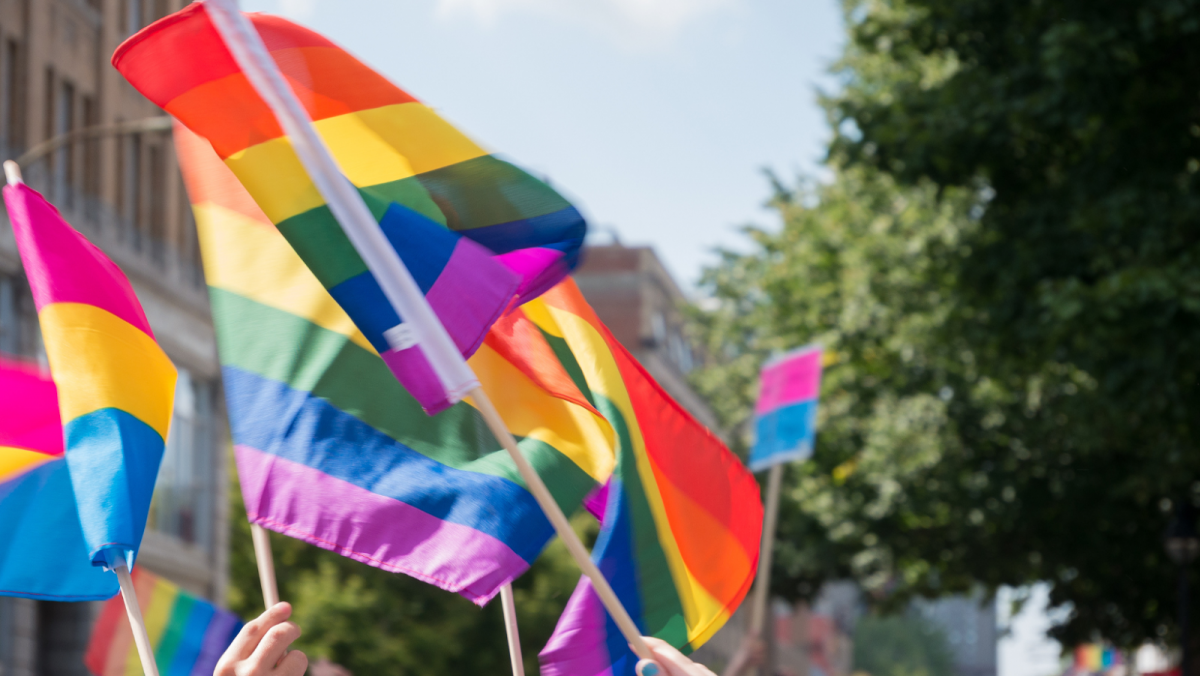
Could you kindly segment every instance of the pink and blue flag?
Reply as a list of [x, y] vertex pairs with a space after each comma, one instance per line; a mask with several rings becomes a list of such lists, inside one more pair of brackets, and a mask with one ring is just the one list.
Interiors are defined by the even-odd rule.
[[822, 348], [815, 345], [797, 349], [768, 362], [762, 369], [760, 395], [755, 408], [755, 442], [750, 454], [749, 469], [755, 472], [776, 465], [806, 458], [812, 454], [815, 437], [818, 394], [820, 388]]
[[[120, 560], [131, 566], [141, 540], [173, 410], [176, 369], [157, 343], [131, 284], [118, 267], [81, 234], [74, 230], [40, 194], [21, 183], [4, 187], [4, 198], [21, 258], [33, 293], [53, 381], [57, 385], [64, 453], [86, 546], [86, 557], [93, 565], [113, 568]], [[58, 574], [52, 567], [43, 574]]]
[[76, 506], [75, 497], [65, 457], [56, 389], [50, 374], [34, 365], [0, 356], [0, 513], [6, 518], [0, 519], [0, 595], [59, 601], [99, 600], [113, 596], [118, 590], [117, 578], [91, 565]]

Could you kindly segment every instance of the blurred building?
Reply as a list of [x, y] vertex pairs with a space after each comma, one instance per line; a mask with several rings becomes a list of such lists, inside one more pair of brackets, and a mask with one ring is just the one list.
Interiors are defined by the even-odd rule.
[[[139, 563], [201, 596], [222, 600], [227, 577], [226, 453], [228, 443], [214, 339], [193, 221], [174, 160], [170, 135], [161, 131], [102, 137], [74, 143], [26, 166], [25, 180], [55, 203], [72, 224], [106, 252], [130, 277], [158, 340], [180, 371], [176, 408]], [[149, 22], [185, 5], [185, 0], [0, 0], [0, 155], [13, 159], [48, 139], [81, 129], [159, 116], [163, 113], [136, 93], [108, 63], [112, 53], [121, 41]], [[0, 597], [0, 676], [81, 676], [87, 673], [81, 662], [96, 604], [39, 602]], [[32, 300], [6, 217], [0, 224], [0, 351], [45, 360]]]
[[921, 601], [914, 603], [915, 609], [943, 633], [952, 654], [956, 676], [996, 676], [998, 672], [998, 650], [999, 634], [995, 599], [986, 599], [980, 594], [955, 596], [931, 601]]
[[689, 340], [683, 309], [687, 302], [686, 297], [651, 247], [627, 247], [615, 241], [605, 246], [588, 246], [574, 277], [582, 293], [619, 342], [630, 351], [667, 392], [700, 422], [719, 434], [717, 420], [710, 407], [688, 384], [688, 374], [703, 363], [704, 354]]

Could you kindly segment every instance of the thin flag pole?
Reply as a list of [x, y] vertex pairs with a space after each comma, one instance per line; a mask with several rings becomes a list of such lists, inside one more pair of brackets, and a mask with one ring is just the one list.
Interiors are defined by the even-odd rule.
[[258, 524], [250, 524], [257, 566], [266, 609], [269, 609], [280, 602], [272, 551], [268, 532]]
[[240, 13], [236, 0], [205, 0], [206, 11], [241, 70], [275, 115], [305, 169], [349, 239], [378, 282], [384, 294], [413, 336], [453, 400], [469, 394], [493, 433], [511, 456], [524, 482], [541, 507], [636, 655], [646, 661], [654, 658], [637, 627], [593, 561], [544, 483], [522, 454], [513, 437], [410, 274], [380, 228], [356, 188], [346, 179], [321, 137], [316, 133], [309, 115], [290, 88], [250, 21]]
[[502, 587], [500, 593], [512, 668], [513, 676], [525, 676], [523, 661], [519, 637], [517, 619], [512, 587], [510, 582]]
[[[124, 562], [118, 564], [114, 571], [118, 578], [124, 603], [131, 626], [133, 637], [144, 672], [146, 676], [160, 676], [156, 663], [154, 653], [140, 608], [129, 569]], [[6, 173], [7, 165], [11, 162], [5, 162]]]
[[770, 577], [783, 469], [783, 464], [775, 464], [769, 471], [763, 534], [760, 555], [750, 619], [749, 635], [761, 638], [768, 610], [767, 605], [769, 595]]

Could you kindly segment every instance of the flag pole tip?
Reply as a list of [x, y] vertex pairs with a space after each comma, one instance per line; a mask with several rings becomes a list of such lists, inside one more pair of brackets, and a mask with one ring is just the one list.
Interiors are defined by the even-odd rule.
[[4, 172], [8, 185], [16, 185], [23, 184], [23, 179], [19, 165], [14, 160], [6, 160], [3, 164]]

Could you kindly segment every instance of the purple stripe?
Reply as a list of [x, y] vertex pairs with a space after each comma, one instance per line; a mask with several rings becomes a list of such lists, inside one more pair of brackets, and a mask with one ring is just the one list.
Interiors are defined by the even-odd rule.
[[[520, 280], [505, 267], [494, 264], [491, 252], [466, 237], [460, 238], [443, 270], [426, 295], [428, 301], [464, 356], [470, 357], [476, 351], [494, 322], [508, 309], [517, 291]], [[495, 270], [497, 274], [488, 279], [481, 279], [483, 270]]]
[[555, 284], [571, 272], [567, 264], [564, 252], [554, 249], [542, 247], [530, 247], [495, 256], [495, 259], [520, 276], [521, 284], [516, 293], [523, 299], [528, 299], [540, 294], [544, 290], [541, 286], [548, 286], [545, 281], [552, 280]]
[[546, 646], [539, 654], [541, 676], [612, 676], [611, 661], [606, 648], [606, 612], [586, 577], [582, 577], [561, 616], [556, 629]]
[[528, 563], [501, 541], [467, 526], [446, 522], [405, 503], [366, 490], [307, 466], [239, 444], [234, 450], [250, 522], [391, 572], [400, 572], [461, 595], [482, 606], [504, 585], [528, 569]]
[[218, 661], [232, 641], [232, 633], [239, 620], [234, 614], [218, 608], [205, 632], [198, 656], [190, 673], [191, 676], [212, 676]]
[[441, 381], [421, 350], [416, 345], [402, 350], [389, 349], [380, 355], [393, 374], [404, 387], [417, 401], [428, 415], [439, 413], [452, 405]]

